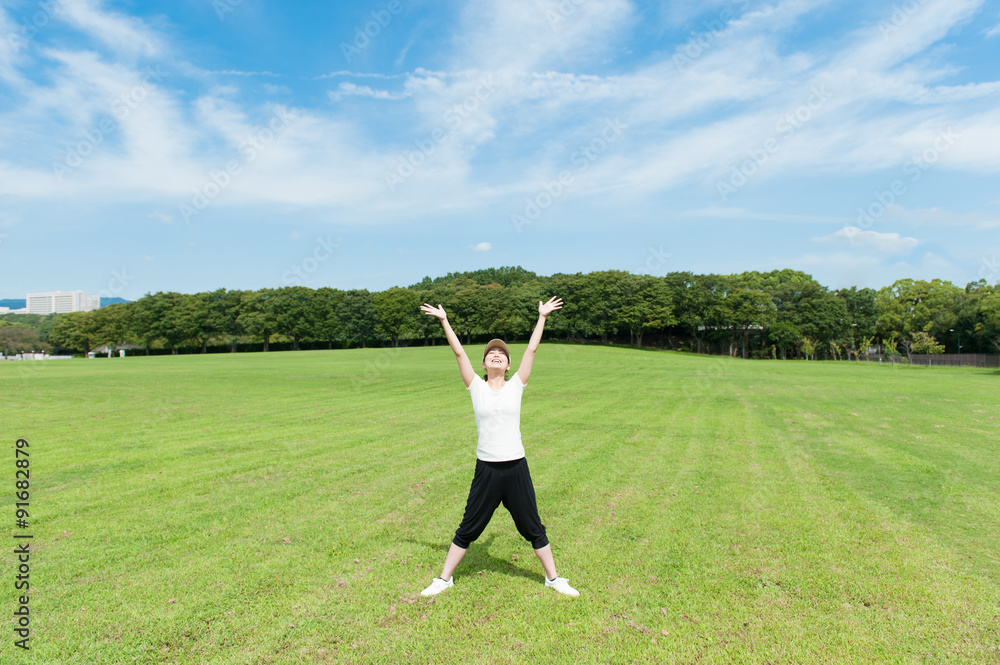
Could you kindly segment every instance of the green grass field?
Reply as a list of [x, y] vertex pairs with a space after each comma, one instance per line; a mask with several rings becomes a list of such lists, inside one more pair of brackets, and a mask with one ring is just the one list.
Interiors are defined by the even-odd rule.
[[[3, 663], [824, 663], [1000, 663], [1000, 374], [985, 370], [738, 360], [617, 348], [567, 346], [545, 342], [523, 400], [522, 430], [540, 507], [561, 575], [582, 592], [575, 600], [543, 588], [541, 567], [502, 508], [460, 565], [453, 588], [430, 600], [418, 595], [439, 570], [462, 511], [475, 460], [476, 423], [453, 356], [446, 347], [82, 360], [0, 364], [5, 460], [0, 471], [7, 538], [0, 561]], [[31, 652], [14, 647], [15, 607], [14, 440], [30, 441]], [[524, 345], [512, 345], [515, 368]]]

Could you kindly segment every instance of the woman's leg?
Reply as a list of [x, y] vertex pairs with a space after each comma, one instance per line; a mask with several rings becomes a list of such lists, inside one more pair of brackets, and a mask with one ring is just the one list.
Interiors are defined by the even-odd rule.
[[513, 469], [510, 481], [503, 498], [504, 505], [510, 513], [520, 534], [532, 544], [535, 553], [541, 563], [547, 578], [551, 580], [557, 577], [552, 551], [537, 509], [537, 502], [526, 459], [522, 459], [517, 468]]
[[534, 550], [535, 554], [541, 563], [545, 572], [546, 577], [550, 580], [552, 580], [558, 577], [550, 545], [548, 544], [541, 548]]
[[477, 460], [476, 470], [471, 484], [463, 519], [450, 546], [442, 571], [441, 579], [450, 580], [455, 569], [465, 555], [470, 544], [476, 540], [491, 520], [493, 514], [500, 503], [500, 497], [494, 482], [495, 472], [486, 464]]
[[441, 579], [450, 580], [454, 571], [468, 550], [452, 543], [450, 547], [442, 570]]

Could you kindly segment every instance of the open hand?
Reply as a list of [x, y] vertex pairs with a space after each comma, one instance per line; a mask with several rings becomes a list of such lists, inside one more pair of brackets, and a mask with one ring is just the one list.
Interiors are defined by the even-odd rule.
[[424, 303], [420, 308], [421, 311], [442, 321], [446, 319], [446, 312], [440, 304], [436, 307], [426, 303]]
[[552, 311], [562, 308], [563, 302], [560, 298], [553, 296], [544, 304], [540, 300], [538, 309], [540, 316], [547, 317]]

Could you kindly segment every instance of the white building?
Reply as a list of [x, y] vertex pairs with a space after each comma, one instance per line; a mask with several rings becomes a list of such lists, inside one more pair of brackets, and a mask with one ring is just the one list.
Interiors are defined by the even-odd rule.
[[100, 308], [100, 296], [85, 296], [82, 290], [66, 292], [28, 293], [26, 297], [26, 307], [27, 313], [44, 315], [56, 313], [63, 313], [94, 310]]

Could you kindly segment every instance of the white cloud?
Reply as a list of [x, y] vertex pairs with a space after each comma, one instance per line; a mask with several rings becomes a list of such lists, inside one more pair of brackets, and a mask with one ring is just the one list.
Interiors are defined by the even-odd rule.
[[283, 85], [265, 84], [261, 86], [265, 92], [271, 95], [288, 95], [292, 93], [291, 89]]
[[386, 79], [384, 80], [406, 78], [412, 75], [410, 72], [395, 74], [372, 73], [356, 72], [348, 70], [338, 70], [325, 74], [314, 77], [314, 80], [320, 80], [330, 78], [348, 77], [357, 78], [365, 78]]
[[150, 57], [161, 56], [165, 50], [160, 36], [150, 30], [138, 19], [128, 17], [106, 10], [98, 0], [61, 0], [56, 16], [103, 42], [112, 49], [129, 55], [140, 55]]
[[920, 258], [919, 263], [914, 263], [903, 261], [892, 265], [891, 268], [896, 269], [906, 269], [913, 270], [923, 275], [934, 275], [939, 277], [953, 273], [956, 268], [955, 264], [943, 257], [932, 252], [926, 252]]
[[252, 71], [230, 70], [219, 70], [215, 71], [207, 71], [203, 73], [211, 75], [229, 76], [252, 77], [256, 76], [275, 77], [280, 77], [281, 75], [268, 71]]
[[5, 8], [0, 5], [0, 79], [18, 83], [20, 78], [16, 70], [15, 63], [21, 49], [27, 40], [22, 33], [22, 28], [9, 17]]
[[600, 60], [613, 43], [612, 37], [632, 23], [634, 9], [627, 0], [603, 0], [599, 2], [582, 2], [551, 0], [506, 0], [500, 3], [493, 0], [470, 0], [463, 10], [462, 25], [457, 34], [458, 60], [462, 66], [495, 71], [541, 71], [558, 68], [571, 60], [589, 59]]
[[750, 4], [750, 0], [675, 0], [669, 3], [661, 3], [660, 13], [666, 23], [675, 26], [679, 26], [704, 13], [711, 12], [711, 17], [703, 20], [701, 27], [708, 31], [716, 28], [717, 21], [740, 14], [747, 10]]
[[335, 101], [345, 96], [349, 96], [370, 97], [375, 99], [390, 100], [400, 100], [412, 95], [408, 92], [393, 93], [383, 90], [376, 90], [368, 86], [361, 86], [348, 82], [341, 82], [336, 91], [330, 93], [331, 98]]
[[900, 279], [908, 278], [930, 280], [935, 278], [948, 280], [960, 286], [979, 278], [975, 273], [978, 268], [975, 264], [958, 265], [932, 252], [927, 252], [913, 260], [901, 260], [890, 264], [876, 257], [859, 252], [835, 252], [828, 255], [809, 254], [781, 260], [781, 265], [811, 274], [821, 283], [832, 289], [847, 288], [852, 286], [876, 288], [889, 285]]
[[473, 250], [477, 252], [489, 252], [492, 246], [490, 242], [481, 242], [473, 247]]
[[839, 243], [845, 242], [853, 247], [871, 249], [882, 255], [906, 253], [912, 250], [919, 242], [916, 238], [904, 237], [897, 233], [884, 233], [868, 230], [864, 230], [855, 226], [846, 226], [831, 235], [813, 238], [813, 241], [828, 243], [834, 242]]
[[[938, 132], [951, 124], [961, 138], [935, 161], [935, 167], [991, 172], [1000, 167], [1000, 111], [985, 108], [1000, 91], [997, 81], [938, 86], [944, 76], [955, 73], [938, 58], [917, 60], [981, 4], [972, 0], [925, 0], [917, 13], [887, 35], [874, 25], [843, 38], [836, 53], [790, 49], [784, 35], [829, 0], [781, 0], [729, 22], [698, 57], [679, 69], [671, 52], [651, 55], [637, 71], [624, 68], [609, 76], [580, 72], [625, 44], [637, 10], [626, 0], [584, 3], [474, 0], [466, 5], [447, 71], [416, 69], [403, 75], [338, 71], [317, 78], [356, 78], [372, 85], [340, 80], [330, 98], [354, 98], [357, 104], [384, 104], [379, 111], [403, 128], [388, 145], [381, 127], [366, 128], [366, 118], [347, 118], [340, 108], [293, 108], [297, 121], [267, 146], [217, 199], [215, 205], [287, 204], [328, 206], [345, 211], [344, 220], [398, 219], [399, 215], [476, 208], [524, 199], [567, 167], [575, 151], [597, 139], [605, 119], [619, 118], [628, 127], [619, 140], [577, 175], [567, 196], [640, 199], [691, 184], [709, 191], [773, 138], [779, 147], [748, 181], [748, 188], [786, 174], [853, 173], [898, 166], [933, 145]], [[172, 196], [184, 200], [241, 151], [238, 146], [265, 127], [274, 109], [242, 100], [237, 78], [229, 93], [213, 88], [219, 76], [274, 74], [228, 70], [200, 73], [199, 89], [177, 79], [158, 84], [56, 192], [62, 196]], [[50, 131], [40, 147], [61, 155], [119, 99], [141, 84], [142, 68], [125, 62], [109, 62], [93, 52], [46, 52], [57, 64], [47, 72], [53, 82], [28, 89], [29, 102], [19, 115], [45, 117]], [[67, 21], [103, 41], [120, 40], [124, 55], [166, 53], [165, 40], [139, 21], [109, 11], [93, 0], [72, 0]], [[48, 196], [55, 190], [50, 172], [17, 163], [0, 134], [0, 188], [20, 196]], [[438, 129], [447, 137], [398, 189], [388, 191], [384, 174]], [[805, 108], [809, 117], [785, 134], [779, 128], [784, 118]], [[912, 239], [861, 239], [870, 248], [902, 247]], [[815, 108], [806, 108], [815, 87], [825, 85], [830, 99]], [[846, 221], [792, 215], [808, 222], [842, 224]], [[757, 220], [784, 221], [778, 216], [743, 211]], [[714, 12], [728, 5], [717, 1], [709, 7]]]
[[148, 213], [146, 217], [157, 220], [165, 224], [174, 224], [173, 216], [157, 211], [153, 211], [155, 212]]
[[914, 226], [944, 228], [964, 227], [974, 231], [982, 231], [1000, 227], [1000, 217], [995, 213], [974, 212], [964, 213], [957, 213], [941, 207], [908, 209], [898, 204], [891, 204], [886, 207], [884, 219], [896, 223], [903, 223]]
[[728, 220], [774, 221], [781, 222], [818, 224], [840, 224], [845, 223], [846, 219], [838, 217], [794, 214], [784, 214], [768, 212], [759, 212], [736, 207], [719, 207], [688, 210], [677, 213], [683, 217], [710, 218]]

